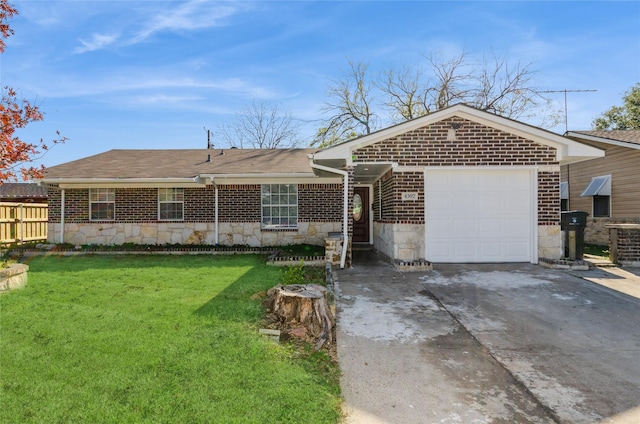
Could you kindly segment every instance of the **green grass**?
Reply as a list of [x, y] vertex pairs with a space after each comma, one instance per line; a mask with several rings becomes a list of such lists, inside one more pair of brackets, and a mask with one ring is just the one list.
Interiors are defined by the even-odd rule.
[[585, 244], [583, 248], [583, 253], [602, 257], [609, 258], [609, 246], [603, 245]]
[[264, 266], [264, 256], [100, 256], [54, 257], [35, 257], [30, 262], [29, 281], [26, 288], [0, 295], [0, 422], [45, 423], [292, 423], [334, 423], [339, 421], [339, 392], [336, 369], [325, 354], [310, 352], [300, 354], [290, 346], [277, 345], [257, 334], [257, 326], [264, 313], [259, 300], [251, 300], [251, 294], [265, 290], [279, 282], [280, 268]]

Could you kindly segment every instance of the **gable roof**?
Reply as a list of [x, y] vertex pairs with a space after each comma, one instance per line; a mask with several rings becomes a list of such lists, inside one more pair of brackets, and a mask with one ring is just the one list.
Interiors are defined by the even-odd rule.
[[310, 166], [308, 156], [318, 149], [182, 149], [180, 150], [112, 150], [85, 158], [46, 168], [43, 182], [48, 184], [127, 183], [175, 183], [202, 185], [209, 183], [211, 179], [241, 177], [314, 177], [313, 170]]
[[37, 198], [46, 199], [48, 196], [47, 188], [34, 183], [5, 183], [0, 185], [0, 199], [25, 198]]
[[324, 149], [313, 155], [315, 160], [333, 160], [342, 158], [347, 160], [347, 164], [351, 165], [352, 151], [401, 134], [410, 131], [453, 117], [458, 117], [511, 133], [538, 143], [556, 148], [557, 152], [557, 160], [563, 163], [569, 163], [603, 156], [604, 154], [601, 150], [575, 141], [552, 132], [462, 104], [456, 104], [421, 117], [377, 131], [373, 133]]
[[565, 135], [570, 138], [601, 143], [626, 147], [633, 149], [640, 149], [640, 130], [598, 130], [596, 131], [568, 131]]

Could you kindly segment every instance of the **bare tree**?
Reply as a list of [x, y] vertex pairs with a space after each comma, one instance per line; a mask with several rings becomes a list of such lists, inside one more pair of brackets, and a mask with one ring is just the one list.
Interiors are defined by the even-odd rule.
[[399, 123], [425, 115], [458, 103], [464, 103], [473, 107], [513, 119], [539, 118], [540, 125], [552, 127], [558, 123], [559, 115], [551, 109], [551, 100], [543, 96], [533, 85], [535, 73], [530, 65], [512, 64], [494, 55], [489, 59], [483, 57], [478, 63], [474, 63], [466, 52], [447, 57], [433, 53], [426, 57], [427, 63], [425, 67], [414, 67], [397, 69], [391, 68], [381, 74], [377, 81], [370, 80], [367, 65], [362, 62], [349, 62], [350, 70], [343, 79], [335, 82], [328, 91], [329, 99], [322, 110], [331, 114], [317, 134], [313, 144], [327, 146], [361, 135], [370, 133], [375, 127], [377, 115], [372, 110], [385, 109], [389, 111], [389, 121]]
[[372, 107], [373, 98], [371, 92], [373, 85], [368, 79], [367, 71], [369, 66], [365, 63], [349, 61], [349, 69], [343, 79], [336, 81], [328, 89], [328, 99], [321, 111], [333, 114], [324, 122], [323, 127], [318, 131], [312, 145], [327, 145], [329, 141], [333, 144], [354, 134], [358, 135], [369, 134], [375, 129], [376, 117]]
[[388, 98], [384, 103], [385, 107], [390, 111], [391, 119], [395, 122], [401, 122], [413, 119], [429, 113], [428, 93], [427, 85], [422, 83], [423, 73], [422, 69], [411, 69], [406, 67], [399, 70], [390, 69], [384, 72], [383, 77], [377, 86], [382, 93]]
[[222, 137], [231, 147], [265, 149], [296, 147], [299, 132], [296, 122], [291, 114], [285, 111], [279, 106], [254, 101], [241, 112], [237, 114], [235, 120], [229, 124], [222, 126], [219, 131]]

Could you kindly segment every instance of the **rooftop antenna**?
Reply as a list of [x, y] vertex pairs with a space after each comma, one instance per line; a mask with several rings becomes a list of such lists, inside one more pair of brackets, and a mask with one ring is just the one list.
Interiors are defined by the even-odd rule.
[[598, 91], [593, 89], [575, 90], [565, 89], [563, 90], [553, 90], [539, 91], [539, 93], [564, 93], [564, 105], [565, 127], [565, 132], [568, 132], [568, 123], [567, 100], [567, 93], [590, 92], [594, 92]]
[[211, 140], [211, 131], [205, 128], [204, 126], [204, 128], [207, 133], [207, 149], [210, 150], [214, 148], [214, 146]]

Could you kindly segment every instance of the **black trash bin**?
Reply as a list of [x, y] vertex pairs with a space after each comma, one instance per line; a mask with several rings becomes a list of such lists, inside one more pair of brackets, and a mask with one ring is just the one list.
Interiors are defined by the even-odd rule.
[[561, 228], [565, 233], [565, 237], [564, 256], [572, 260], [583, 260], [584, 244], [584, 230], [586, 226], [588, 213], [583, 211], [567, 211], [565, 212], [561, 212]]

